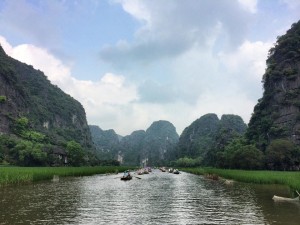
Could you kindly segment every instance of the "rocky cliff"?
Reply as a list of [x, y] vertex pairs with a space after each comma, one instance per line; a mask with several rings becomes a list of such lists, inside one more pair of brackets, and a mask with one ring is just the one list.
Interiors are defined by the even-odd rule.
[[85, 111], [81, 104], [70, 96], [66, 94], [56, 86], [52, 85], [45, 75], [40, 71], [35, 69], [31, 66], [20, 62], [6, 55], [0, 45], [0, 133], [9, 134], [14, 132], [15, 123], [18, 118], [24, 117], [28, 118], [30, 129], [43, 133], [46, 136], [49, 143], [55, 145], [61, 145], [67, 141], [74, 140], [78, 142], [85, 148], [92, 148], [93, 146], [90, 132], [87, 123]]
[[175, 159], [175, 151], [177, 142], [179, 137], [173, 124], [167, 121], [160, 120], [152, 123], [150, 127], [146, 131], [142, 130], [135, 131], [131, 134], [121, 138], [121, 141], [115, 132], [104, 131], [94, 126], [90, 126], [91, 132], [92, 130], [93, 139], [97, 147], [107, 159], [118, 159], [123, 164], [128, 165], [157, 166], [162, 165], [166, 162]]
[[120, 137], [113, 129], [107, 130], [103, 130], [99, 127], [94, 125], [89, 125], [89, 128], [91, 132], [92, 138], [98, 154], [99, 154], [100, 158], [104, 160], [113, 159], [117, 158], [118, 153], [120, 146]]
[[183, 133], [180, 136], [178, 144], [178, 157], [180, 158], [184, 157], [195, 158], [200, 157], [204, 159], [204, 165], [214, 166], [215, 159], [218, 152], [222, 152], [227, 144], [234, 138], [242, 135], [246, 132], [247, 127], [240, 116], [234, 115], [222, 115], [220, 121], [216, 114], [211, 113], [202, 116], [191, 124], [191, 125], [184, 129]]
[[260, 149], [264, 151], [273, 139], [286, 138], [298, 145], [300, 144], [300, 59], [300, 21], [292, 25], [285, 35], [278, 37], [276, 44], [269, 52], [269, 56], [267, 60], [267, 68], [263, 77], [263, 83], [264, 91], [263, 96], [258, 102], [254, 109], [254, 112], [249, 123], [249, 128], [247, 132], [247, 136], [248, 140], [257, 143]]
[[179, 135], [177, 134], [176, 129], [173, 124], [167, 121], [160, 120], [152, 123], [150, 127], [146, 131], [146, 135], [143, 144], [142, 152], [141, 157], [143, 163], [150, 166], [157, 165], [157, 166], [162, 165], [166, 162], [175, 159], [175, 148], [177, 144], [179, 139]]

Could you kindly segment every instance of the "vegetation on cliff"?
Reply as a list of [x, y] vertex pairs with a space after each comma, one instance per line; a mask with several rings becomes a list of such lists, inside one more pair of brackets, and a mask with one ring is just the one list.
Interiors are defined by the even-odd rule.
[[267, 68], [262, 80], [264, 89], [263, 97], [258, 102], [254, 109], [254, 112], [249, 123], [249, 127], [247, 131], [246, 136], [248, 143], [254, 144], [261, 152], [264, 156], [264, 167], [270, 169], [278, 169], [283, 170], [298, 169], [300, 164], [300, 154], [299, 150], [300, 140], [300, 69], [300, 21], [292, 25], [285, 35], [278, 37], [275, 46], [270, 49], [267, 61]]
[[[174, 164], [180, 165], [183, 161], [187, 165], [195, 166], [199, 165], [214, 166], [220, 166], [223, 161], [223, 154], [227, 145], [235, 138], [240, 137], [245, 133], [247, 126], [243, 121], [241, 117], [234, 115], [223, 115], [220, 121], [216, 114], [211, 113], [205, 115], [201, 117], [195, 121], [189, 126], [184, 130], [180, 137], [177, 149], [178, 159]], [[187, 160], [191, 160], [189, 164]]]
[[60, 165], [69, 164], [68, 157], [72, 160], [73, 154], [67, 151], [71, 143], [77, 143], [77, 148], [83, 151], [81, 159], [70, 164], [74, 165], [91, 164], [96, 162], [97, 160], [93, 150], [93, 145], [89, 129], [87, 124], [85, 112], [81, 104], [70, 96], [66, 94], [56, 86], [52, 85], [45, 75], [40, 71], [36, 70], [31, 66], [20, 62], [6, 55], [0, 45], [0, 103], [1, 107], [0, 114], [0, 164], [10, 164], [27, 166], [48, 165]]
[[112, 130], [104, 131], [96, 126], [90, 126], [94, 143], [95, 143], [98, 152], [101, 156], [102, 159], [111, 160], [119, 160], [124, 165], [129, 165], [134, 166], [141, 165], [145, 166], [162, 165], [168, 164], [172, 160], [176, 158], [175, 150], [179, 137], [173, 124], [167, 121], [160, 120], [153, 122], [149, 128], [146, 131], [142, 130], [135, 131], [131, 134], [121, 138]]

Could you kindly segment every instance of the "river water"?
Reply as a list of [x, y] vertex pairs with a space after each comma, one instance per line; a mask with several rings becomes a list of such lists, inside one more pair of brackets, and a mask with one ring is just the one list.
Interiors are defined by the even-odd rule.
[[178, 175], [161, 172], [157, 170], [150, 174], [141, 176], [142, 180], [134, 177], [131, 181], [120, 181], [121, 174], [115, 175], [98, 175], [86, 177], [64, 178], [57, 182], [42, 182], [14, 187], [0, 188], [0, 224], [6, 224], [10, 225], [21, 224], [78, 224], [135, 225], [196, 224], [261, 224], [296, 225], [300, 224], [300, 203], [280, 202], [274, 202], [272, 198], [273, 194], [287, 196], [291, 193], [286, 187], [271, 185], [253, 185], [238, 183], [227, 185], [222, 181], [207, 180], [203, 177], [185, 173]]

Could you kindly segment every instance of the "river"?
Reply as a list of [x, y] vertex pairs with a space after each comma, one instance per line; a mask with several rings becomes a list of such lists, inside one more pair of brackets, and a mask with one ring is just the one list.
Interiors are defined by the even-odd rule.
[[300, 224], [300, 203], [280, 202], [275, 202], [271, 199], [274, 194], [288, 196], [290, 191], [285, 187], [274, 185], [257, 185], [238, 183], [227, 185], [222, 181], [213, 181], [200, 176], [184, 173], [178, 175], [166, 173], [156, 170], [148, 175], [144, 175], [139, 179], [134, 177], [131, 181], [120, 181], [120, 175], [99, 175], [84, 177], [63, 178], [56, 182], [50, 181], [12, 187], [0, 188], [0, 225], [31, 224], [80, 224], [87, 225], [91, 224], [120, 225], [145, 225], [149, 224], [153, 225], [208, 224], [261, 224], [296, 225]]

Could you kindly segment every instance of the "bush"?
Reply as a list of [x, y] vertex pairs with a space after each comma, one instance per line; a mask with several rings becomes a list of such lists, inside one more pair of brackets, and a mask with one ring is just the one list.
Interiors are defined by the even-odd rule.
[[182, 167], [196, 167], [201, 165], [202, 161], [202, 157], [199, 157], [194, 159], [186, 157], [182, 158], [180, 158], [174, 162], [173, 161], [173, 166]]
[[1, 94], [0, 99], [0, 103], [2, 103], [6, 102], [7, 99], [6, 96], [2, 96]]
[[277, 170], [293, 170], [298, 167], [299, 167], [300, 153], [299, 149], [290, 141], [285, 139], [275, 139], [277, 140], [273, 140], [267, 148], [265, 153], [266, 161], [268, 169]]

